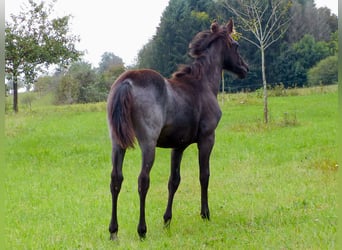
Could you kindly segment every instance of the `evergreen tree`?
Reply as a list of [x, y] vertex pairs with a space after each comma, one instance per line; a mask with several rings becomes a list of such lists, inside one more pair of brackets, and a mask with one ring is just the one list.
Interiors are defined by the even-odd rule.
[[213, 10], [215, 4], [211, 1], [176, 0], [171, 0], [163, 13], [161, 20], [160, 25], [157, 29], [157, 33], [149, 43], [143, 47], [138, 56], [138, 67], [143, 68], [151, 68], [161, 72], [164, 76], [168, 77], [177, 69], [177, 65], [187, 63], [189, 60], [187, 53], [189, 43], [195, 34], [209, 27], [212, 19], [214, 19], [206, 10]]

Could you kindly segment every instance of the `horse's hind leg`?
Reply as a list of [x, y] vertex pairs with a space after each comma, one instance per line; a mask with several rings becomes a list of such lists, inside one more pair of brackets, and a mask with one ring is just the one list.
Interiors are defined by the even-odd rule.
[[210, 172], [209, 163], [210, 156], [214, 143], [214, 134], [212, 134], [200, 139], [202, 140], [198, 141], [199, 158], [200, 172], [199, 180], [200, 178], [201, 190], [201, 217], [204, 219], [210, 219], [210, 215], [208, 203], [208, 188]]
[[149, 188], [150, 180], [150, 171], [152, 167], [154, 161], [155, 155], [155, 145], [153, 144], [148, 144], [146, 145], [140, 145], [142, 152], [142, 166], [140, 174], [138, 178], [138, 189], [140, 200], [140, 214], [139, 223], [137, 229], [139, 235], [141, 239], [145, 238], [147, 230], [147, 228], [145, 218], [145, 202], [147, 193]]
[[117, 202], [119, 193], [121, 189], [121, 185], [123, 180], [122, 170], [122, 166], [125, 153], [126, 150], [122, 148], [118, 145], [114, 143], [113, 142], [112, 153], [112, 167], [113, 165], [111, 176], [111, 181], [110, 188], [112, 196], [112, 215], [109, 227], [110, 237], [111, 240], [115, 240], [117, 237], [118, 228], [117, 215]]
[[169, 180], [168, 185], [169, 194], [167, 207], [164, 216], [164, 223], [166, 227], [168, 227], [171, 221], [172, 217], [172, 209], [173, 199], [176, 192], [180, 183], [181, 178], [180, 173], [180, 165], [184, 149], [174, 149], [172, 150], [171, 159], [171, 171]]

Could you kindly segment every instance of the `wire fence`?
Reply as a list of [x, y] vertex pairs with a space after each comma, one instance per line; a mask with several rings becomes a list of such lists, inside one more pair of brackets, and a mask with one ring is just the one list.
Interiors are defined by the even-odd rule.
[[[231, 82], [229, 83], [225, 83], [221, 82], [220, 88], [220, 92], [234, 93], [239, 92], [252, 92], [263, 88], [263, 84], [261, 83], [244, 83], [246, 84], [238, 83], [236, 84]], [[305, 87], [305, 85], [300, 83], [295, 83], [292, 81], [279, 81], [281, 82], [277, 82], [267, 83], [267, 88], [270, 89], [278, 88], [285, 89], [301, 88]]]

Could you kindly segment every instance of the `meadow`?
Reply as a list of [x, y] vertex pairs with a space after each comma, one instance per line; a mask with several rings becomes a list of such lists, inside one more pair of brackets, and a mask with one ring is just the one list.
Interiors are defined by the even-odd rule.
[[64, 106], [47, 105], [46, 100], [37, 98], [27, 107], [22, 104], [20, 113], [16, 115], [9, 112], [5, 117], [5, 165], [4, 169], [5, 215], [5, 249], [334, 249], [337, 226], [337, 86], [274, 92], [269, 99], [270, 123], [266, 125], [262, 122], [262, 99], [257, 92], [219, 95], [219, 101], [224, 114], [216, 131], [216, 141], [211, 158], [211, 174], [209, 188], [209, 204], [211, 211], [211, 221], [203, 221], [200, 217], [200, 187], [198, 177], [197, 150], [196, 145], [192, 145], [185, 151], [181, 168], [182, 180], [174, 201], [173, 218], [169, 229], [164, 229], [162, 217], [166, 206], [170, 159], [170, 149], [158, 149], [154, 166], [151, 173], [151, 183], [147, 199], [146, 211], [148, 231], [146, 240], [140, 241], [137, 232], [139, 202], [137, 188], [137, 178], [140, 168], [140, 152], [138, 148], [127, 151], [123, 171], [125, 177], [118, 204], [119, 238], [116, 242], [109, 241], [108, 227], [111, 210], [111, 198], [109, 188], [111, 167], [110, 156], [111, 149], [106, 120], [105, 103]]

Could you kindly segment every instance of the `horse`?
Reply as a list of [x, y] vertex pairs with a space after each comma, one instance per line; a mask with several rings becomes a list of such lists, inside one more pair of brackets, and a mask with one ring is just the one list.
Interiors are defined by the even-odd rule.
[[126, 149], [134, 147], [137, 140], [142, 153], [142, 162], [141, 169], [138, 179], [138, 190], [140, 201], [140, 213], [137, 231], [141, 240], [146, 237], [147, 228], [145, 218], [145, 199], [150, 185], [150, 173], [155, 157], [155, 147], [171, 148], [171, 171], [168, 183], [168, 200], [166, 210], [163, 217], [165, 226], [169, 227], [172, 217], [172, 209], [173, 199], [181, 180], [180, 168], [183, 152], [190, 144], [197, 143], [199, 166], [199, 179], [201, 187], [201, 210], [200, 214], [203, 219], [210, 220], [210, 215], [208, 203], [208, 188], [210, 171], [209, 166], [209, 160], [215, 139], [215, 130], [221, 117], [221, 111], [217, 100], [222, 70], [230, 71], [242, 79], [246, 77], [249, 68], [238, 52], [239, 43], [232, 38], [235, 27], [231, 18], [226, 25], [220, 25], [215, 21], [211, 24], [210, 29], [197, 33], [189, 45], [189, 56], [193, 58], [192, 64], [181, 65], [171, 78], [167, 79], [157, 72], [149, 69], [131, 70], [122, 73], [113, 84], [109, 93], [107, 103], [107, 114], [110, 136], [112, 144], [112, 167], [110, 189], [112, 197], [112, 213], [109, 227], [110, 239], [116, 240], [118, 231], [117, 208], [117, 202], [123, 180], [122, 167]]

